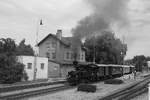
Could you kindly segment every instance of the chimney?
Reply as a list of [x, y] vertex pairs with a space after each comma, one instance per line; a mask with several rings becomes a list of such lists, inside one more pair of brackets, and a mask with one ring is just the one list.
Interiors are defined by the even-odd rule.
[[56, 34], [57, 38], [61, 40], [62, 36], [62, 30], [60, 29], [58, 29]]

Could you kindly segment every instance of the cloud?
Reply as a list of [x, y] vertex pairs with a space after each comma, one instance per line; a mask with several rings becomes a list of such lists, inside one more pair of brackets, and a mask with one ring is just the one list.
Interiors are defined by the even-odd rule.
[[59, 1], [53, 0], [0, 0], [0, 22], [1, 20], [0, 27], [1, 25], [0, 29], [1, 37], [10, 37], [14, 38], [18, 41], [20, 41], [21, 38], [19, 37], [25, 38], [28, 40], [26, 41], [33, 45], [36, 43], [32, 41], [35, 39], [36, 30], [37, 22], [41, 17], [43, 19], [44, 25], [40, 27], [39, 38], [40, 41], [45, 36], [50, 33], [55, 33], [57, 29], [58, 28], [62, 28], [65, 35], [67, 35], [70, 33], [70, 29], [76, 24], [78, 20], [82, 18], [83, 16], [88, 15], [89, 11], [85, 6], [85, 4], [80, 0], [62, 0], [58, 2]]
[[[43, 20], [44, 25], [40, 27], [39, 36], [39, 40], [43, 39], [47, 34], [51, 33], [55, 33], [58, 28], [64, 29], [63, 30], [63, 34], [66, 36], [71, 35], [70, 30], [76, 26], [78, 21], [91, 14], [93, 9], [82, 0], [30, 0], [0, 0], [0, 32], [0, 37], [9, 37], [13, 38], [18, 42], [22, 40], [24, 38], [26, 38], [27, 42], [28, 43], [32, 44], [33, 47], [36, 43], [32, 40], [35, 40], [37, 22], [39, 18], [42, 18]], [[116, 34], [121, 37], [124, 35], [126, 37], [125, 42], [129, 43], [128, 44], [128, 49], [127, 58], [130, 58], [137, 54], [143, 53], [150, 56], [148, 53], [150, 49], [149, 42], [150, 37], [149, 33], [150, 23], [149, 17], [150, 19], [150, 0], [130, 0], [129, 7], [127, 11], [129, 17], [130, 25], [131, 26], [124, 29], [120, 29], [116, 30]], [[92, 2], [92, 1], [87, 0], [87, 1]], [[103, 1], [107, 1], [105, 0], [100, 0]], [[101, 5], [103, 6], [103, 2]]]
[[148, 19], [138, 19], [140, 20], [136, 20], [135, 23], [137, 23], [137, 27], [143, 27], [149, 25], [150, 25], [150, 20]]
[[144, 37], [145, 38], [140, 38], [137, 40], [132, 44], [134, 46], [130, 46], [130, 49], [129, 47], [127, 52], [128, 56], [127, 54], [126, 59], [128, 58], [132, 58], [136, 55], [142, 55], [149, 56], [150, 44], [149, 38], [150, 38], [150, 37], [146, 38]]
[[128, 13], [130, 17], [129, 16], [130, 23], [130, 27], [127, 28], [122, 30], [119, 30], [118, 34], [122, 35], [123, 36], [124, 34], [125, 38], [126, 36], [125, 41], [128, 45], [128, 50], [127, 54], [126, 59], [129, 58], [131, 58], [136, 55], [143, 54], [146, 56], [150, 56], [149, 52], [150, 48], [149, 49], [150, 39], [149, 41], [150, 37], [149, 30], [150, 26], [150, 22], [149, 17], [150, 19], [150, 14], [148, 10], [149, 10], [150, 2], [149, 0], [130, 0], [129, 8]]

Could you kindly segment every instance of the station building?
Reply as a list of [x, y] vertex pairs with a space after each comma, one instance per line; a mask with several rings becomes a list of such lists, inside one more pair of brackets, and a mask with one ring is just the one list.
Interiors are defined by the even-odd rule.
[[[73, 56], [72, 41], [73, 37], [63, 37], [62, 34], [62, 30], [57, 30], [56, 34], [49, 34], [43, 39], [38, 43], [39, 51], [39, 57], [47, 57], [48, 59], [48, 76], [49, 78], [53, 78], [60, 77], [65, 78], [69, 71], [74, 70], [73, 63], [74, 59], [75, 60]], [[79, 46], [79, 48], [77, 58], [76, 60], [80, 63], [85, 63], [85, 49], [81, 46]]]
[[39, 79], [47, 79], [48, 77], [48, 58], [42, 57], [28, 56], [18, 56], [18, 61], [26, 66], [24, 66], [24, 70], [27, 74], [29, 82], [30, 81], [36, 79], [36, 80]]

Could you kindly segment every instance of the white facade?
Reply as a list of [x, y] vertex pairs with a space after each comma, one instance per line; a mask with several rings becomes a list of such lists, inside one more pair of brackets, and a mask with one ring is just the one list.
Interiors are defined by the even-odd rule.
[[147, 64], [150, 69], [150, 61], [147, 61]]
[[[24, 64], [25, 66], [25, 70], [28, 76], [28, 80], [33, 80], [34, 78], [34, 73], [35, 75], [35, 79], [47, 79], [48, 77], [48, 58], [42, 57], [27, 56], [18, 56], [18, 60], [19, 62]], [[35, 70], [35, 74], [34, 72]]]

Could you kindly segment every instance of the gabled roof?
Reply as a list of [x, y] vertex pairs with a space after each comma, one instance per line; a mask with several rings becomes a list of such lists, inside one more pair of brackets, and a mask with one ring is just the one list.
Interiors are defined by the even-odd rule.
[[[69, 45], [73, 44], [73, 37], [62, 37], [62, 41], [68, 45]], [[84, 50], [85, 50], [87, 49], [83, 46], [85, 45], [81, 45], [81, 49]]]
[[70, 45], [71, 45], [73, 41], [72, 42], [73, 38], [74, 37], [62, 37], [62, 41], [67, 44]]
[[[44, 39], [40, 41], [37, 45], [38, 46], [42, 43], [47, 39], [50, 37], [53, 37], [54, 38], [64, 45], [68, 47], [70, 47], [73, 43], [73, 37], [62, 37], [60, 41], [59, 37], [58, 39], [56, 35], [50, 33], [50, 34], [47, 35]], [[81, 46], [82, 50], [86, 50], [82, 44]]]
[[42, 43], [47, 39], [50, 37], [52, 37], [59, 41], [61, 41], [59, 42], [65, 45], [65, 46], [69, 46], [69, 45], [59, 39], [58, 39], [56, 35], [50, 33], [50, 34], [47, 35], [44, 39], [40, 41], [37, 45], [38, 46]]

